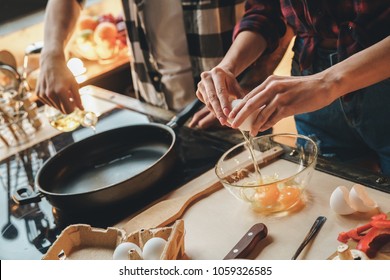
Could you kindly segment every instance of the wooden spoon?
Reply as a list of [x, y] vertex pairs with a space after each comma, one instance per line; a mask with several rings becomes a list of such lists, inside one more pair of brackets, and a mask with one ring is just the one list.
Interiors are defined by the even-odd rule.
[[222, 184], [218, 181], [210, 186], [204, 186], [195, 193], [191, 193], [175, 198], [162, 201], [154, 205], [138, 215], [133, 218], [125, 224], [123, 229], [128, 233], [131, 233], [138, 230], [142, 229], [162, 227], [168, 225], [173, 222], [177, 219], [180, 218], [191, 203], [208, 195], [222, 188]]

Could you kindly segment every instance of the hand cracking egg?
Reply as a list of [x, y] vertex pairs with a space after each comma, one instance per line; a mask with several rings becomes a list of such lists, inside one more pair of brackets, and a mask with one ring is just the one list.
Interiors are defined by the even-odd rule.
[[[242, 123], [238, 128], [243, 131], [250, 131], [251, 129], [252, 124], [254, 123], [256, 119], [258, 114], [263, 107], [261, 108], [260, 108], [251, 113]], [[232, 109], [238, 105], [242, 100], [243, 99], [236, 99], [232, 101], [231, 104]], [[227, 120], [231, 123], [234, 120], [232, 119]]]

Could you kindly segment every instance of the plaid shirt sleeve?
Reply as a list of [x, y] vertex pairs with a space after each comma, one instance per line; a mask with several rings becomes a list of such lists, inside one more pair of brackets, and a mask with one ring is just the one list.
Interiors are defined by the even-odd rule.
[[274, 51], [279, 46], [279, 39], [286, 33], [286, 26], [284, 18], [281, 12], [280, 1], [274, 0], [247, 0], [245, 6], [245, 13], [242, 19], [235, 27], [233, 37], [234, 40], [241, 31], [252, 31], [260, 33], [265, 38], [267, 45], [265, 52], [269, 53]]

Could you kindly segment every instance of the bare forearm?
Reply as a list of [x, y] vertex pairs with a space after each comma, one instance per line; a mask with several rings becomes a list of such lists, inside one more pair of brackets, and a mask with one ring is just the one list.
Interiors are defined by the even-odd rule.
[[78, 17], [80, 13], [80, 7], [78, 3], [74, 0], [50, 0], [47, 6], [45, 16], [44, 39], [44, 54], [47, 55], [49, 54], [54, 56], [55, 55], [63, 56], [63, 50], [70, 37], [73, 30], [76, 24]]
[[239, 33], [226, 55], [219, 65], [222, 68], [227, 69], [236, 76], [237, 76], [260, 57], [264, 51], [266, 47], [266, 42], [264, 38], [258, 33], [253, 32], [249, 31], [243, 31]]
[[389, 36], [376, 44], [354, 55], [319, 74], [326, 83], [329, 82], [332, 86], [331, 90], [334, 99], [354, 91], [371, 85], [386, 79], [390, 77], [390, 38]]

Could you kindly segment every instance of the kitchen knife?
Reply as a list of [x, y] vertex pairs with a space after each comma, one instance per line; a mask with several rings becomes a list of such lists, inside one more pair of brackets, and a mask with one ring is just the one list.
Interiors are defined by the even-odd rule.
[[249, 230], [240, 240], [233, 248], [223, 259], [224, 260], [235, 259], [241, 259], [247, 257], [249, 254], [254, 248], [258, 242], [262, 240], [267, 236], [268, 230], [266, 226], [262, 223], [258, 223], [254, 225], [249, 229]]

